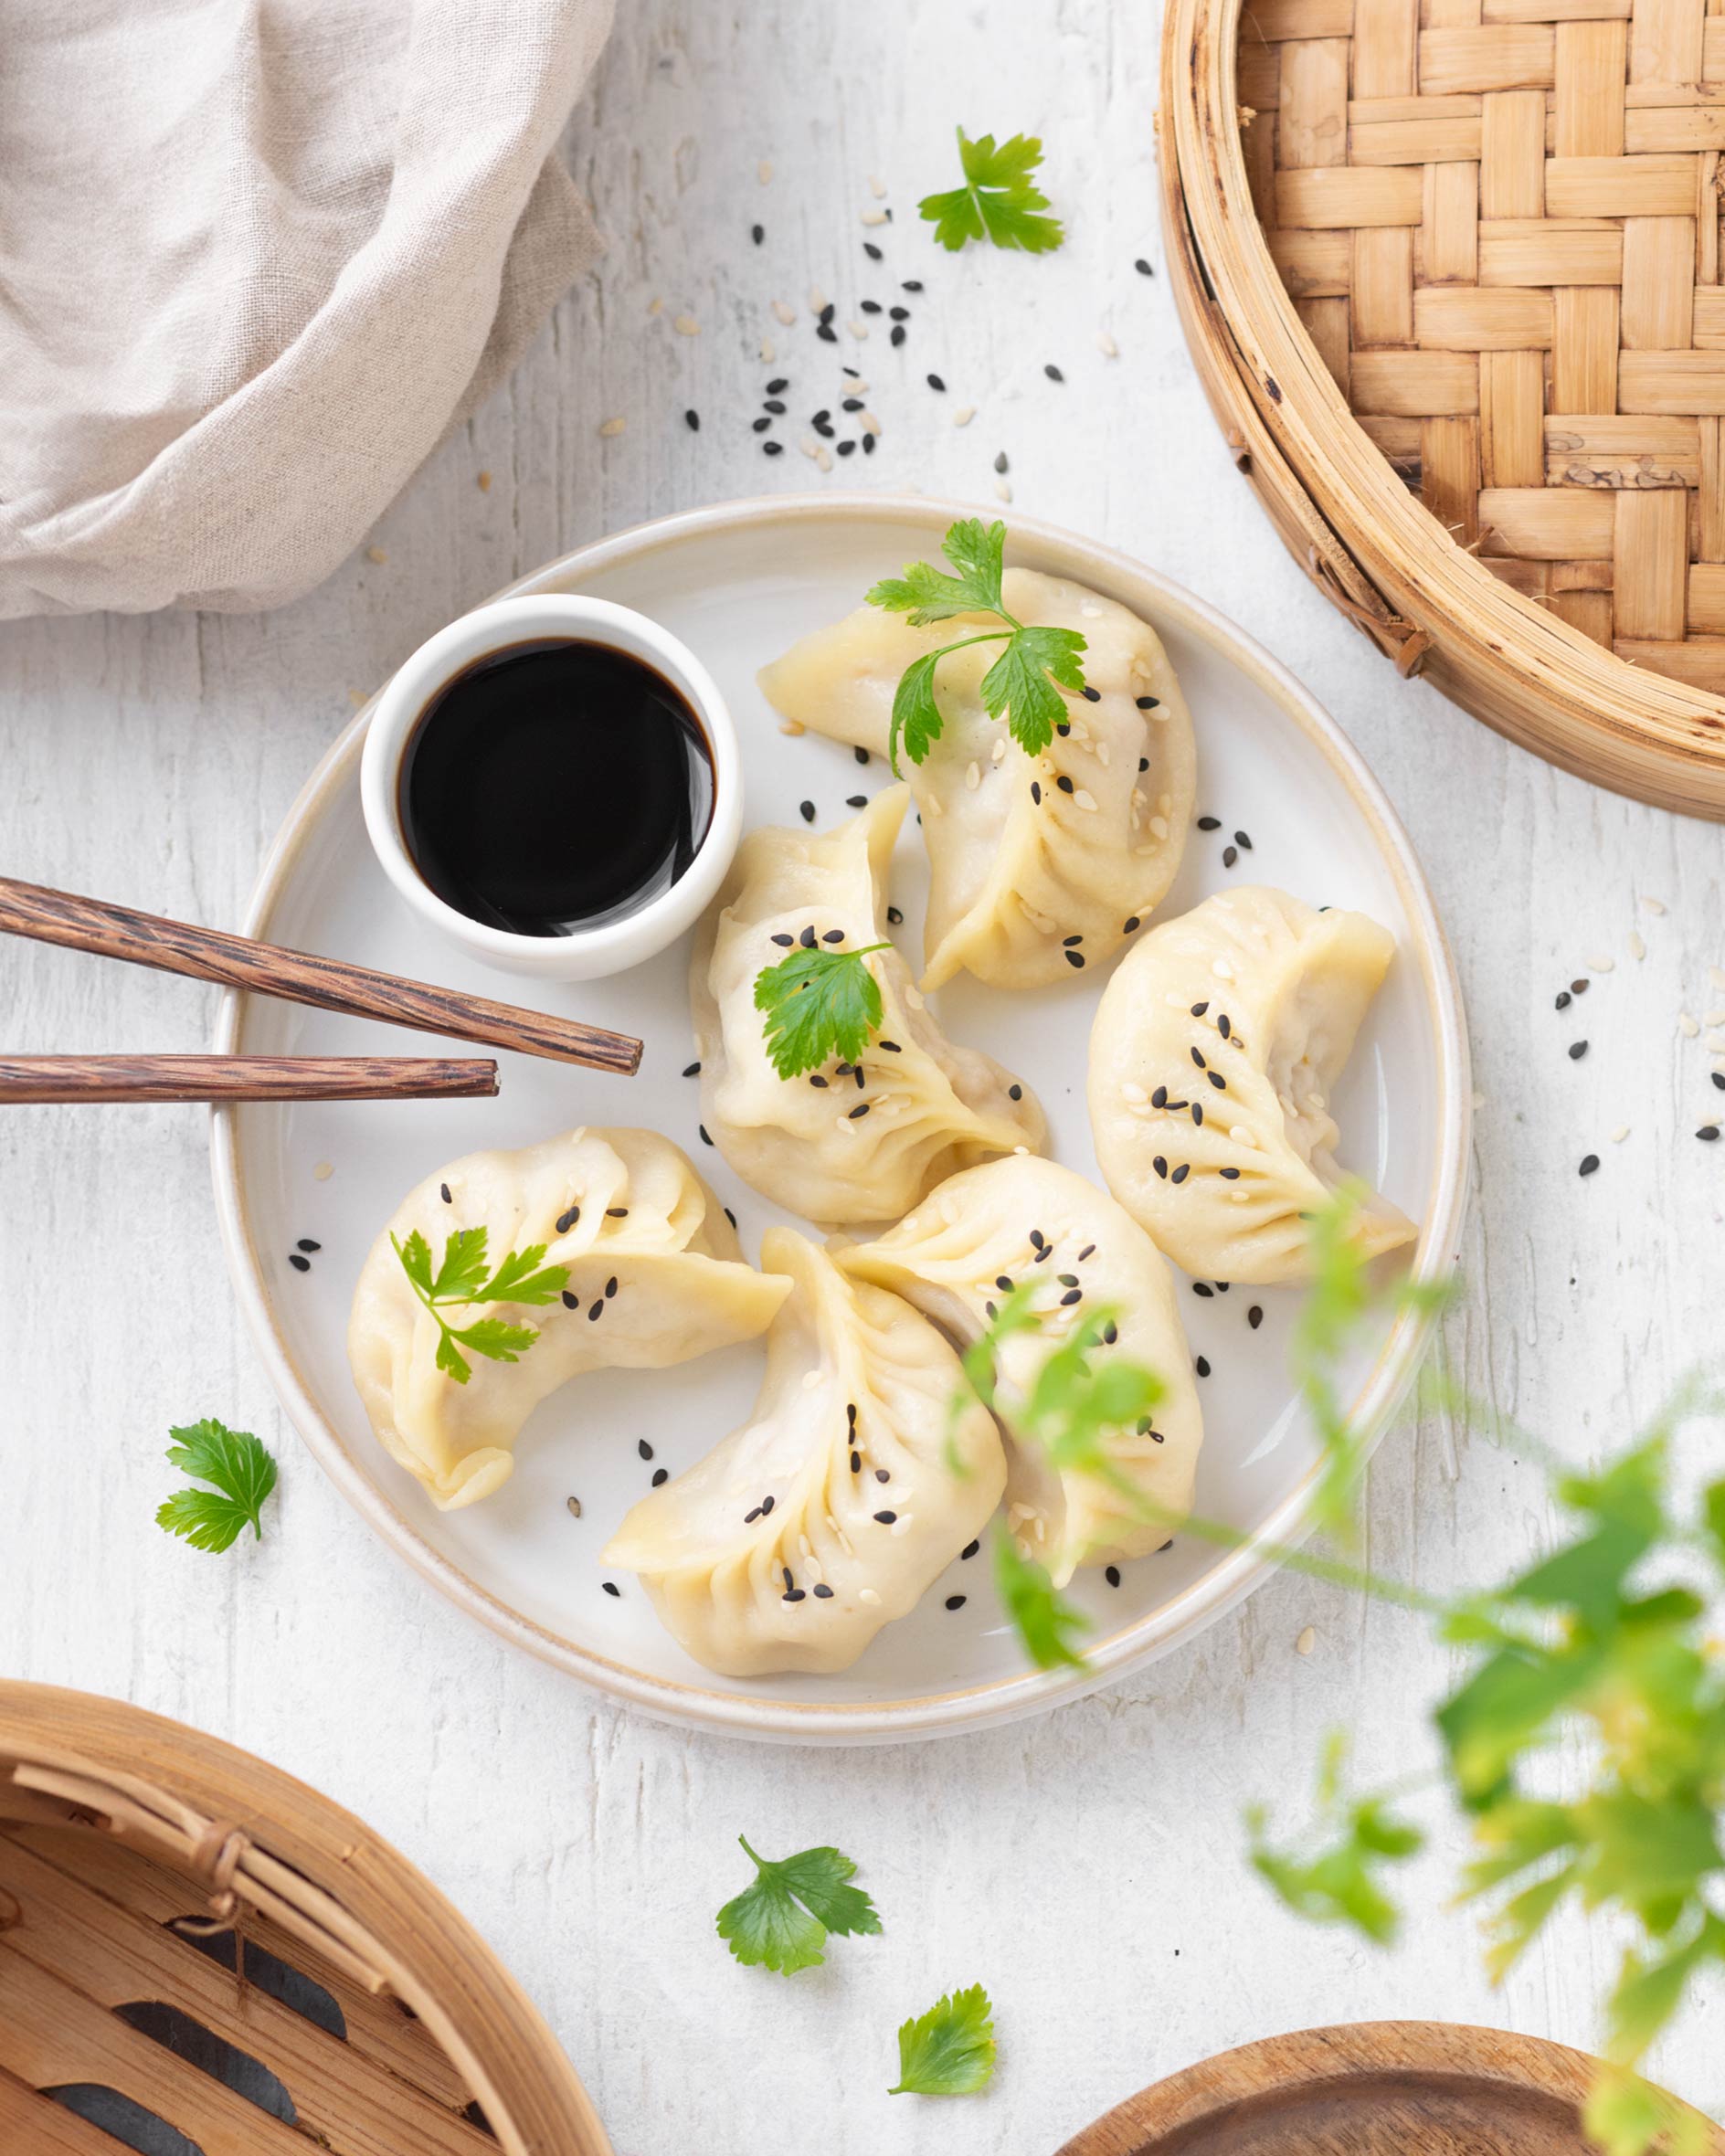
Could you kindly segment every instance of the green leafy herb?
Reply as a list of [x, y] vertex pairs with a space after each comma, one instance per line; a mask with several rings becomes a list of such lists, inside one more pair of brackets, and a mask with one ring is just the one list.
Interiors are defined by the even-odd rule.
[[1002, 1523], [994, 1535], [994, 1568], [997, 1591], [1008, 1616], [1032, 1661], [1042, 1670], [1065, 1666], [1085, 1670], [1090, 1665], [1073, 1643], [1074, 1636], [1089, 1629], [1090, 1620], [1054, 1588], [1045, 1567], [1023, 1553], [1014, 1535]]
[[435, 1366], [460, 1385], [468, 1383], [471, 1372], [461, 1348], [492, 1360], [514, 1363], [539, 1337], [536, 1329], [492, 1317], [461, 1327], [452, 1327], [442, 1316], [443, 1306], [501, 1303], [542, 1307], [555, 1303], [568, 1279], [567, 1267], [543, 1265], [546, 1246], [538, 1243], [507, 1254], [493, 1273], [490, 1267], [487, 1228], [482, 1226], [457, 1231], [448, 1240], [442, 1263], [434, 1273], [431, 1249], [417, 1229], [403, 1242], [392, 1234], [390, 1238], [411, 1287], [439, 1329]]
[[1051, 206], [1031, 178], [1043, 157], [1041, 139], [1016, 135], [998, 145], [990, 133], [971, 142], [960, 127], [957, 132], [965, 185], [948, 192], [930, 195], [918, 205], [922, 217], [935, 224], [937, 242], [952, 251], [959, 251], [969, 240], [988, 239], [998, 247], [1038, 253], [1058, 248], [1064, 238], [1061, 222], [1043, 214]]
[[904, 2023], [898, 2033], [900, 2081], [888, 2094], [955, 2095], [976, 2093], [986, 2087], [993, 2073], [996, 2052], [989, 1999], [980, 1984], [945, 1995], [925, 2014]]
[[719, 1910], [715, 1926], [738, 1961], [788, 1974], [823, 1962], [822, 1946], [829, 1935], [880, 1934], [881, 1921], [868, 1893], [849, 1884], [858, 1867], [834, 1847], [814, 1847], [776, 1863], [759, 1857], [742, 1836], [738, 1839], [758, 1872], [754, 1883]]
[[155, 1517], [159, 1527], [189, 1541], [196, 1548], [217, 1553], [228, 1550], [249, 1525], [260, 1541], [260, 1511], [277, 1485], [277, 1462], [252, 1433], [232, 1431], [213, 1418], [169, 1432], [175, 1442], [166, 1453], [169, 1463], [195, 1479], [216, 1485], [214, 1489], [188, 1488], [176, 1492], [159, 1507]]
[[789, 1080], [834, 1058], [855, 1062], [884, 1020], [880, 985], [863, 961], [871, 953], [892, 947], [882, 942], [846, 951], [799, 947], [757, 974], [754, 990], [754, 1007], [766, 1014], [764, 1031], [768, 1055], [781, 1080]]
[[1005, 526], [998, 522], [985, 527], [979, 519], [963, 519], [949, 527], [941, 546], [956, 575], [948, 575], [927, 563], [908, 564], [902, 576], [884, 579], [869, 589], [867, 603], [905, 614], [918, 628], [961, 616], [994, 614], [1005, 626], [956, 640], [917, 659], [902, 675], [894, 695], [889, 735], [889, 760], [896, 775], [900, 742], [914, 764], [922, 764], [944, 728], [934, 689], [938, 661], [951, 652], [989, 641], [1006, 646], [981, 680], [979, 694], [991, 718], [1006, 717], [1013, 736], [1032, 756], [1045, 750], [1066, 713], [1061, 688], [1079, 694], [1086, 685], [1078, 656], [1088, 647], [1076, 630], [1021, 624], [1003, 604]]
[[1265, 1816], [1260, 1806], [1249, 1812], [1253, 1865], [1290, 1908], [1315, 1922], [1350, 1924], [1376, 1943], [1390, 1943], [1399, 1928], [1399, 1913], [1374, 1876], [1383, 1865], [1413, 1857], [1423, 1845], [1424, 1837], [1418, 1829], [1392, 1819], [1382, 1798], [1347, 1800], [1342, 1792], [1341, 1773], [1347, 1749], [1345, 1737], [1336, 1732], [1328, 1742], [1318, 1783], [1320, 1833], [1332, 1837], [1311, 1856], [1298, 1856], [1272, 1850], [1265, 1839]]

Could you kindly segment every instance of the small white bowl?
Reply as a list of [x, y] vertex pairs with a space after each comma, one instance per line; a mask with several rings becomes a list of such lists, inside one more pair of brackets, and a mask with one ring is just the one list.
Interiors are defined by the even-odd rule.
[[[684, 644], [646, 616], [622, 606], [574, 594], [544, 594], [506, 598], [478, 608], [445, 627], [413, 653], [379, 693], [365, 740], [360, 783], [364, 817], [372, 847], [390, 883], [415, 913], [451, 942], [502, 968], [546, 979], [587, 980], [619, 973], [655, 956], [691, 926], [714, 897], [731, 862], [740, 836], [743, 803], [742, 762], [728, 707], [709, 672]], [[474, 920], [445, 902], [426, 882], [406, 844], [398, 814], [401, 763], [420, 716], [449, 683], [479, 660], [519, 643], [555, 638], [597, 643], [640, 660], [663, 675], [692, 705], [714, 753], [714, 802], [708, 828], [687, 871], [669, 889], [625, 916], [558, 936], [511, 934]]]

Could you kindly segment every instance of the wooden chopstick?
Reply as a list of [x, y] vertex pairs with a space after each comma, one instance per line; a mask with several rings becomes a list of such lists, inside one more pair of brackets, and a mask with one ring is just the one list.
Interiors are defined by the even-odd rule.
[[207, 1054], [0, 1056], [0, 1104], [293, 1101], [492, 1097], [498, 1094], [497, 1064], [492, 1061], [408, 1058], [228, 1056]]
[[328, 1009], [630, 1076], [639, 1070], [642, 1042], [633, 1037], [496, 1002], [480, 997], [6, 878], [0, 878], [0, 931]]

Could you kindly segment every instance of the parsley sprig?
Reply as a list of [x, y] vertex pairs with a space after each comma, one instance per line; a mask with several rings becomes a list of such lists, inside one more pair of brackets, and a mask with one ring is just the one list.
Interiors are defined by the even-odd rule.
[[850, 1884], [858, 1867], [835, 1847], [816, 1846], [778, 1862], [762, 1859], [741, 1835], [739, 1843], [757, 1867], [756, 1881], [719, 1910], [715, 1926], [737, 1961], [788, 1975], [824, 1961], [823, 1946], [828, 1935], [879, 1934], [884, 1927], [868, 1893]]
[[985, 2087], [993, 2074], [996, 2053], [989, 1999], [984, 1988], [979, 1984], [945, 1995], [923, 2015], [905, 2022], [898, 2033], [900, 2082], [887, 2092], [945, 2096], [975, 2093]]
[[214, 1485], [215, 1489], [187, 1488], [174, 1493], [154, 1515], [159, 1527], [203, 1550], [218, 1553], [228, 1550], [249, 1526], [261, 1541], [260, 1512], [277, 1485], [278, 1470], [275, 1460], [253, 1433], [232, 1431], [213, 1417], [191, 1425], [170, 1430], [174, 1443], [165, 1455], [170, 1464], [198, 1481]]
[[884, 1008], [880, 985], [863, 961], [872, 953], [892, 947], [884, 941], [848, 950], [799, 947], [757, 974], [754, 989], [754, 1008], [766, 1014], [763, 1030], [768, 1055], [780, 1079], [788, 1081], [834, 1058], [855, 1062], [883, 1022]]
[[392, 1233], [391, 1240], [412, 1290], [439, 1327], [435, 1366], [460, 1385], [469, 1382], [471, 1369], [461, 1348], [492, 1360], [514, 1363], [540, 1337], [536, 1329], [492, 1317], [454, 1328], [443, 1318], [441, 1305], [500, 1303], [541, 1306], [554, 1303], [568, 1280], [567, 1267], [543, 1267], [546, 1245], [534, 1244], [506, 1255], [493, 1273], [490, 1268], [487, 1229], [483, 1225], [453, 1232], [448, 1240], [442, 1262], [434, 1274], [431, 1249], [418, 1229], [403, 1242]]
[[1060, 221], [1044, 214], [1052, 206], [1031, 179], [1043, 155], [1041, 139], [1018, 134], [997, 145], [991, 133], [971, 141], [959, 127], [957, 134], [965, 185], [956, 189], [926, 196], [919, 205], [921, 217], [935, 224], [937, 242], [955, 253], [971, 240], [987, 239], [1000, 248], [1039, 253], [1057, 248], [1065, 236]]
[[1005, 648], [981, 680], [979, 695], [991, 718], [1007, 717], [1012, 735], [1029, 756], [1045, 751], [1066, 713], [1060, 688], [1079, 694], [1086, 685], [1078, 656], [1088, 647], [1083, 634], [1066, 629], [1023, 625], [1003, 604], [1005, 524], [973, 518], [958, 520], [947, 532], [941, 549], [957, 574], [948, 575], [926, 562], [908, 564], [903, 576], [883, 579], [868, 590], [866, 603], [907, 615], [913, 626], [921, 627], [967, 614], [995, 614], [1005, 626], [961, 639], [920, 657], [905, 671], [894, 693], [889, 734], [889, 760], [896, 776], [899, 741], [914, 764], [921, 764], [944, 729], [935, 692], [936, 668], [947, 654], [981, 643], [1004, 642]]

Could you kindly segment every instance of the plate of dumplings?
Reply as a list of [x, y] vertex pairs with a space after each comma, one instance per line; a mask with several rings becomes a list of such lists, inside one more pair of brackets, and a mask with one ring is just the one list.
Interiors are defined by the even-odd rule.
[[[1004, 601], [1017, 623], [1084, 639], [1083, 680], [1035, 754], [989, 713], [988, 644], [939, 661], [939, 735], [896, 776], [887, 755], [898, 682], [958, 631], [863, 603], [871, 587], [938, 554], [963, 506], [884, 495], [743, 502], [666, 519], [581, 549], [512, 589], [580, 592], [649, 614], [698, 654], [728, 700], [745, 768], [744, 837], [719, 894], [690, 935], [608, 980], [527, 985], [440, 941], [392, 892], [365, 841], [358, 787], [364, 712], [309, 780], [265, 866], [246, 927], [253, 935], [589, 1020], [643, 1039], [634, 1079], [504, 1054], [496, 1100], [244, 1104], [217, 1111], [212, 1136], [223, 1239], [240, 1302], [287, 1412], [333, 1483], [387, 1544], [472, 1616], [602, 1692], [682, 1723], [786, 1742], [902, 1741], [1014, 1718], [1116, 1679], [1191, 1637], [1250, 1590], [1307, 1525], [1318, 1455], [1289, 1371], [1289, 1338], [1311, 1271], [1310, 1222], [1344, 1180], [1360, 1194], [1349, 1229], [1378, 1277], [1441, 1280], [1453, 1265], [1466, 1196], [1470, 1084], [1458, 985], [1421, 869], [1383, 794], [1335, 723], [1273, 658], [1211, 608], [1129, 558], [1026, 518], [1007, 522]], [[855, 953], [879, 996], [862, 1046], [783, 1074], [755, 994], [766, 967], [836, 947]], [[1052, 1456], [1029, 1427], [1040, 1376], [1091, 1312], [1108, 1314], [1087, 1352], [1155, 1371], [1157, 1401], [1107, 1434], [1106, 1466]], [[1353, 1426], [1380, 1432], [1413, 1376], [1430, 1316], [1386, 1296], [1336, 1374]], [[429, 1306], [402, 1253], [542, 1252], [556, 1281], [520, 1305]], [[237, 995], [224, 1008], [224, 1052], [310, 1055], [389, 1052], [362, 1020]], [[1034, 1667], [1000, 1600], [1001, 1538], [1085, 1614], [1084, 1667]], [[531, 1352], [460, 1355], [467, 1318], [528, 1329]], [[1179, 1531], [1190, 1513], [1238, 1531], [1233, 1548]], [[996, 1341], [986, 1405], [963, 1358]]]

